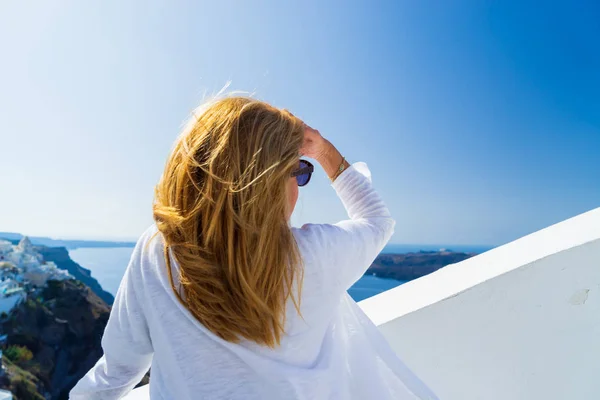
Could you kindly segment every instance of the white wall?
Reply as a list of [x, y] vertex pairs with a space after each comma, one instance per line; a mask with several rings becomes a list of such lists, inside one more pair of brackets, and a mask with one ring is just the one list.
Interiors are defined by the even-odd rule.
[[445, 268], [435, 273], [361, 302], [361, 307], [374, 320], [397, 353], [444, 400], [533, 400], [600, 399], [600, 208], [478, 256]]
[[0, 390], [0, 400], [12, 400], [13, 398], [13, 396], [11, 392], [6, 390]]
[[149, 394], [149, 385], [145, 385], [143, 386], [135, 389], [130, 393], [123, 398], [125, 400], [148, 400], [150, 399]]
[[14, 307], [16, 304], [25, 299], [25, 295], [26, 294], [22, 293], [21, 294], [17, 294], [7, 297], [0, 297], [0, 313], [5, 312], [8, 314]]
[[23, 274], [25, 279], [29, 280], [32, 284], [38, 287], [42, 287], [45, 286], [47, 281], [49, 277], [49, 274], [39, 269], [30, 269], [24, 274]]

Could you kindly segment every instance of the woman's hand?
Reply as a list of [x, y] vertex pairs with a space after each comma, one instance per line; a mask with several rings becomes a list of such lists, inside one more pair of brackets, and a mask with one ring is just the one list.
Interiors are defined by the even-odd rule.
[[326, 139], [322, 137], [319, 131], [305, 125], [304, 138], [304, 142], [300, 151], [303, 156], [309, 157], [315, 159], [322, 166], [329, 178], [333, 180], [339, 173], [341, 164], [343, 165], [343, 169], [349, 168], [349, 164], [344, 159], [337, 149]]
[[312, 158], [318, 161], [323, 158], [331, 146], [331, 145], [326, 139], [322, 137], [318, 130], [314, 129], [309, 126], [305, 124], [304, 136], [304, 140], [303, 145], [300, 151], [302, 155], [307, 157]]

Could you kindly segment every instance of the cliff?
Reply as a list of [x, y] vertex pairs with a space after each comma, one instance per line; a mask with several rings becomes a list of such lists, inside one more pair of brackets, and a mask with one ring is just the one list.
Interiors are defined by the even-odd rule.
[[431, 273], [447, 265], [459, 262], [476, 255], [475, 253], [469, 253], [446, 251], [441, 251], [437, 252], [423, 252], [400, 254], [380, 254], [366, 272], [367, 275], [375, 275], [379, 277], [395, 279], [405, 281], [409, 281]]
[[110, 306], [114, 301], [113, 295], [103, 289], [96, 279], [91, 276], [91, 271], [74, 262], [70, 257], [68, 251], [65, 247], [55, 247], [35, 246], [35, 250], [42, 254], [45, 261], [54, 261], [59, 268], [67, 270], [72, 276], [86, 285], [99, 297]]
[[2, 332], [7, 335], [7, 348], [14, 346], [22, 346], [31, 352], [32, 358], [17, 362], [13, 360], [12, 369], [18, 365], [24, 377], [17, 379], [13, 373], [9, 383], [3, 384], [20, 398], [34, 398], [32, 394], [19, 396], [19, 384], [24, 388], [37, 388], [38, 393], [52, 399], [68, 399], [68, 392], [81, 377], [89, 370], [102, 355], [100, 340], [109, 317], [110, 307], [86, 286], [77, 281], [49, 281], [48, 286], [30, 295], [30, 299], [18, 306], [1, 324]]

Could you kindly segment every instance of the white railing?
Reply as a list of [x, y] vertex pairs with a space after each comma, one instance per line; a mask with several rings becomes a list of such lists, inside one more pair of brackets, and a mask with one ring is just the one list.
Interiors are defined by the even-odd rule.
[[443, 400], [533, 400], [600, 399], [600, 260], [600, 208], [545, 229], [493, 250], [361, 302], [361, 307], [376, 324], [398, 354]]
[[[446, 267], [434, 273], [361, 302], [360, 306], [375, 323], [402, 359], [444, 400], [533, 400], [600, 399], [600, 258], [600, 208], [599, 208], [457, 264]], [[149, 400], [148, 387], [133, 390], [126, 400]]]
[[148, 385], [146, 385], [135, 389], [128, 395], [123, 398], [125, 400], [149, 400], [150, 398], [149, 393], [149, 389]]

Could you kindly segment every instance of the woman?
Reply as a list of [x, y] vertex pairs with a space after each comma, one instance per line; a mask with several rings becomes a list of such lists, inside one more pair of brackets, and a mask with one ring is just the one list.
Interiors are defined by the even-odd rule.
[[[374, 326], [349, 297], [346, 290], [361, 277], [392, 235], [395, 221], [371, 184], [366, 164], [349, 165], [334, 146], [313, 129], [288, 112], [250, 98], [230, 97], [212, 103], [191, 119], [172, 152], [155, 193], [154, 224], [140, 238], [119, 289], [102, 341], [104, 355], [71, 392], [71, 399], [117, 399], [129, 392], [151, 366], [150, 393], [151, 400], [226, 399], [431, 399], [435, 396], [399, 361]], [[314, 159], [324, 168], [351, 219], [332, 225], [305, 225], [299, 230], [288, 225], [298, 196], [298, 187], [309, 183], [313, 169], [312, 163], [298, 158], [302, 155]]]

